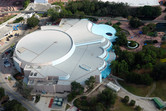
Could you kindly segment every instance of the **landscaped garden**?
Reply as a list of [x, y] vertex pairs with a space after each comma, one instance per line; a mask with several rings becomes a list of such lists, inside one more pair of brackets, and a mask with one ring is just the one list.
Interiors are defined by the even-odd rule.
[[127, 45], [129, 49], [134, 49], [140, 46], [139, 45], [139, 44], [135, 41], [128, 41], [128, 45]]

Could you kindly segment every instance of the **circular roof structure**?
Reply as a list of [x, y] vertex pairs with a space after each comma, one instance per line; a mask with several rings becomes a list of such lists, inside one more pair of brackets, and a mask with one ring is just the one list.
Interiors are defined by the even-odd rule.
[[69, 35], [64, 32], [57, 30], [39, 30], [41, 31], [36, 31], [32, 33], [27, 35], [19, 41], [17, 45], [15, 50], [15, 54], [16, 54], [18, 59], [24, 62], [26, 62], [26, 64], [41, 65], [46, 65], [50, 64], [53, 65], [58, 64], [64, 61], [71, 56], [75, 49], [75, 47], [72, 39]]

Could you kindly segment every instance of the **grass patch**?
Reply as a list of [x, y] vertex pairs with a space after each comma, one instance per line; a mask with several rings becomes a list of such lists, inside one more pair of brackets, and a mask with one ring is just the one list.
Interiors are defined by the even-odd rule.
[[66, 111], [69, 107], [70, 109], [70, 105], [67, 104], [65, 109]]
[[119, 80], [119, 84], [125, 88], [125, 89], [134, 94], [140, 96], [146, 96], [147, 93], [148, 95], [148, 90], [149, 92], [152, 87], [152, 85], [149, 86], [141, 85], [130, 84], [120, 81]]
[[6, 16], [1, 18], [0, 20], [0, 24], [1, 24], [16, 16], [17, 15], [13, 15], [9, 16]]
[[110, 111], [134, 111], [134, 108], [121, 102], [121, 98], [117, 98], [116, 102], [114, 106], [114, 109]]
[[166, 94], [165, 96], [166, 88], [166, 81], [162, 80], [163, 81], [157, 81], [156, 84], [156, 88], [152, 94], [149, 96], [155, 97], [159, 97], [163, 100], [166, 101]]

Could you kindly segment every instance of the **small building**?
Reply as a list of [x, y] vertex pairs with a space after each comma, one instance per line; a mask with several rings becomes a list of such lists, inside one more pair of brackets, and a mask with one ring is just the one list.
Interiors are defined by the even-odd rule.
[[106, 85], [109, 89], [110, 88], [115, 91], [118, 92], [120, 89], [120, 87], [115, 84], [111, 82], [110, 82]]
[[157, 107], [157, 108], [161, 109], [165, 107], [166, 104], [159, 98], [156, 97], [152, 99], [156, 105]]

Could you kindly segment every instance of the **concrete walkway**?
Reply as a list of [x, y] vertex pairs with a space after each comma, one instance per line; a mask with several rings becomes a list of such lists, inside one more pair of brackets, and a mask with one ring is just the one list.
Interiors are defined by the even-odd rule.
[[129, 96], [130, 100], [131, 100], [131, 99], [136, 101], [136, 105], [139, 105], [142, 109], [143, 107], [143, 111], [159, 111], [155, 106], [155, 104], [150, 100], [154, 97], [143, 97], [135, 95], [129, 92], [121, 86], [117, 81], [116, 79], [115, 82], [118, 86], [122, 87], [120, 88], [122, 89], [118, 92], [118, 96], [122, 97], [123, 99], [125, 96]]
[[86, 94], [80, 95], [78, 96], [73, 99], [70, 105], [73, 106], [74, 101], [79, 98], [84, 96], [88, 96], [92, 93], [99, 87], [104, 83], [100, 83], [92, 89], [89, 93], [84, 93]]

